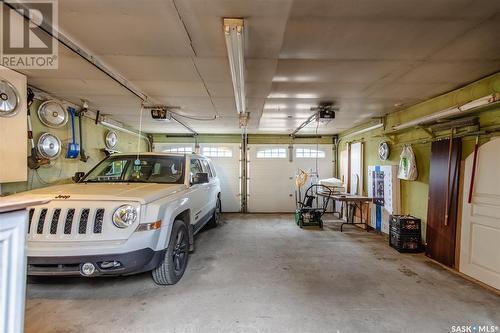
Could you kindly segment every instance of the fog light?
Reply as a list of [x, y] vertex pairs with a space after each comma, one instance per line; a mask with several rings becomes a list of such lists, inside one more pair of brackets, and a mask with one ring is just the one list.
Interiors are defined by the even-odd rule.
[[81, 267], [80, 272], [81, 270], [81, 274], [85, 276], [89, 276], [93, 275], [96, 269], [94, 265], [95, 264], [89, 263], [84, 263]]
[[99, 264], [100, 268], [105, 269], [117, 268], [121, 266], [121, 263], [117, 261], [104, 261]]

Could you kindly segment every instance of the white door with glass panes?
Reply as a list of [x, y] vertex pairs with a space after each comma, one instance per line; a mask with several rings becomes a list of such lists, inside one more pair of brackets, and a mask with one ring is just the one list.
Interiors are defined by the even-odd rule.
[[[318, 171], [320, 179], [332, 177], [333, 168], [332, 161], [332, 145], [325, 144], [317, 145], [294, 144], [292, 150], [289, 149], [289, 145], [269, 145], [253, 144], [249, 145], [248, 156], [248, 208], [249, 212], [292, 212], [296, 209], [295, 198], [295, 177], [299, 169], [315, 174]], [[304, 187], [301, 192], [304, 194], [306, 188]], [[289, 154], [293, 154], [291, 158]]]

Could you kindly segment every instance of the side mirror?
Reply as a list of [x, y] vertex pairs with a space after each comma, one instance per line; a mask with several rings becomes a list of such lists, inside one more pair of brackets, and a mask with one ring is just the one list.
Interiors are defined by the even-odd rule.
[[83, 172], [76, 172], [73, 178], [72, 178], [75, 183], [77, 183], [84, 177], [85, 173]]
[[209, 182], [208, 173], [199, 173], [195, 174], [192, 180], [192, 185], [199, 184], [207, 183]]

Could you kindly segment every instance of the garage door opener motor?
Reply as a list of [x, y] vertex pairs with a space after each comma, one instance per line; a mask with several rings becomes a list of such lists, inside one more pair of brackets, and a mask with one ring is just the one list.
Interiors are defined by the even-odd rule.
[[323, 228], [323, 224], [322, 217], [326, 211], [333, 191], [327, 186], [319, 184], [313, 184], [305, 192], [303, 200], [297, 202], [297, 208], [295, 214], [295, 222], [300, 228], [304, 227], [313, 226]]

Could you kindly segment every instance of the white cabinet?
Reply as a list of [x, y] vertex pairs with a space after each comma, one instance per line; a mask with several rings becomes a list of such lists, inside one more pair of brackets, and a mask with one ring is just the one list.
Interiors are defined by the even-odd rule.
[[20, 202], [14, 202], [4, 198], [0, 198], [0, 308], [0, 332], [4, 332], [15, 333], [23, 331], [26, 276], [26, 236], [27, 214], [25, 207], [42, 203], [41, 200]]

